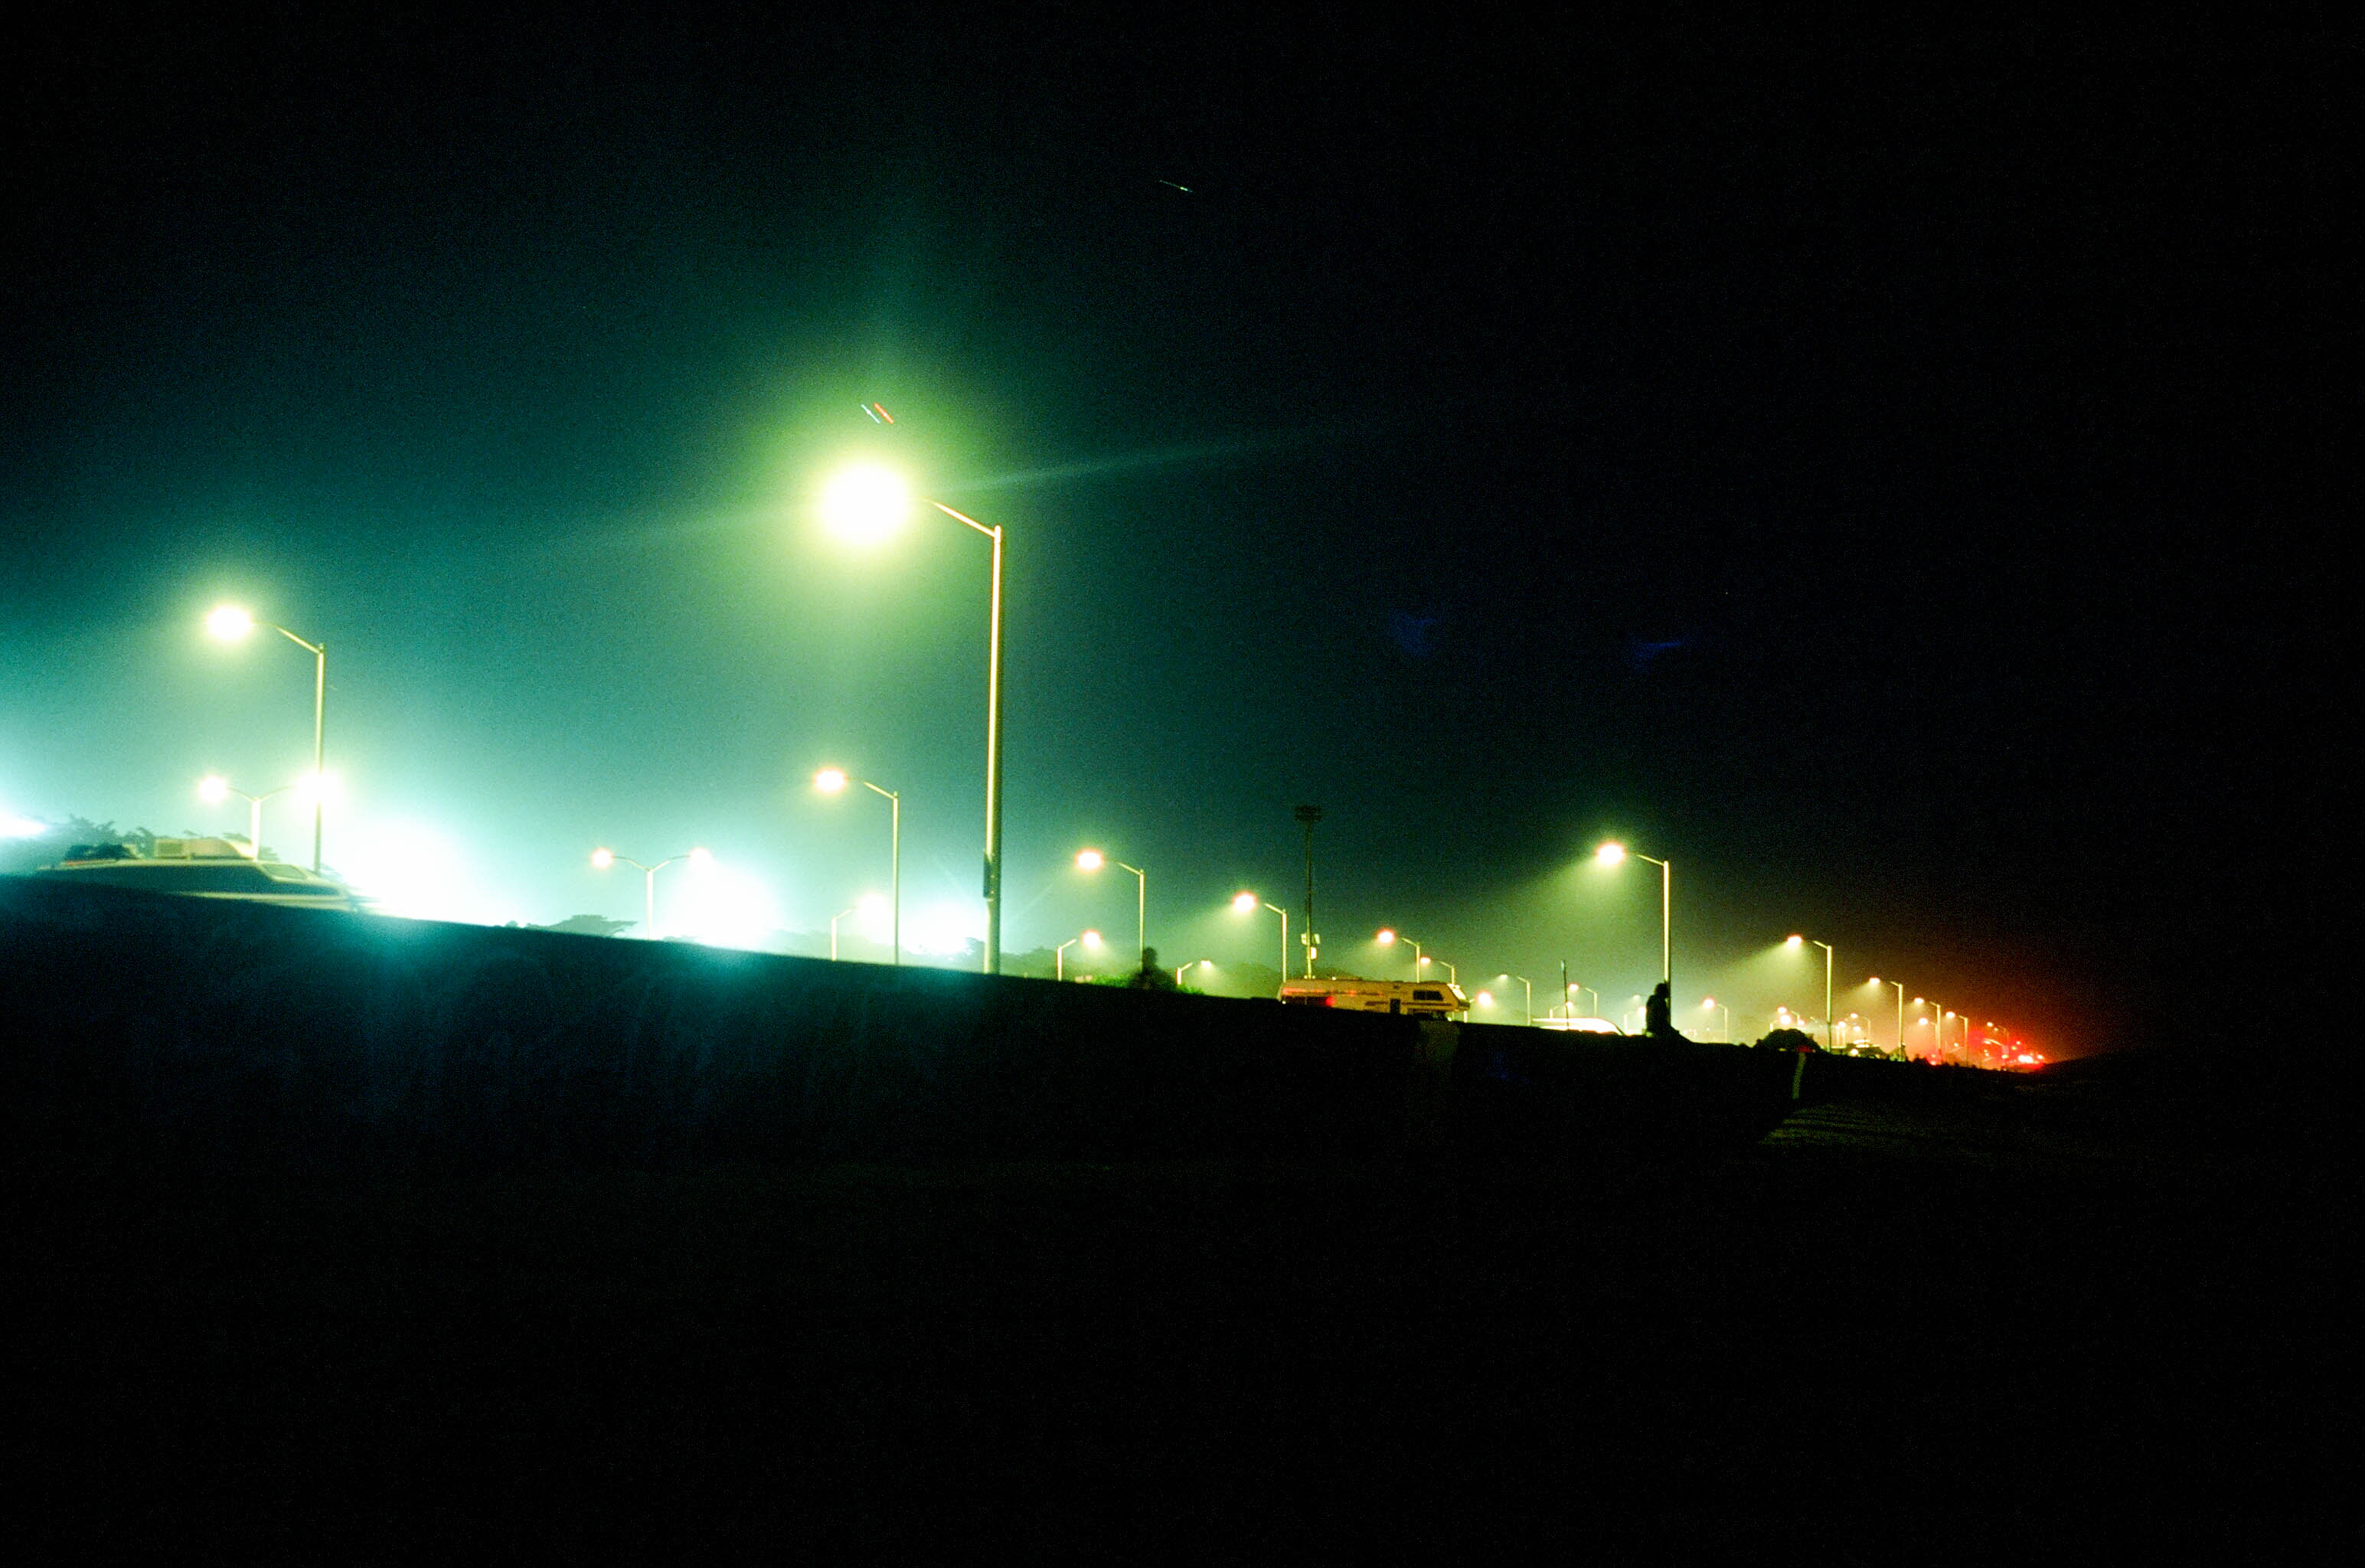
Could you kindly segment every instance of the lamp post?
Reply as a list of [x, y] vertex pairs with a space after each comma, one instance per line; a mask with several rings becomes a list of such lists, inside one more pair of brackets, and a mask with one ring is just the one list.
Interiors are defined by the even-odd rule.
[[651, 939], [656, 939], [657, 932], [654, 913], [654, 880], [657, 871], [678, 861], [687, 860], [702, 867], [712, 862], [711, 853], [703, 847], [697, 847], [650, 865], [616, 854], [603, 846], [592, 852], [591, 863], [596, 869], [605, 870], [619, 861], [643, 870], [644, 874], [644, 928]]
[[1721, 1014], [1721, 1043], [1730, 1043], [1730, 1007], [1717, 1002], [1712, 996], [1703, 999], [1702, 1011], [1715, 1009]]
[[1079, 853], [1075, 861], [1080, 869], [1094, 873], [1111, 864], [1136, 876], [1138, 883], [1138, 945], [1140, 951], [1137, 965], [1146, 963], [1146, 875], [1141, 869], [1120, 861], [1111, 861], [1100, 851], [1089, 848]]
[[1181, 984], [1182, 973], [1194, 967], [1204, 969], [1213, 970], [1214, 966], [1212, 960], [1203, 959], [1192, 963], [1188, 962], [1176, 968], [1174, 974], [1175, 982], [1178, 988]]
[[1902, 1060], [1906, 1056], [1904, 1030], [1905, 989], [1900, 982], [1885, 982], [1878, 977], [1871, 977], [1868, 981], [1871, 986], [1879, 987], [1885, 984], [1893, 987], [1897, 994], [1897, 1047], [1899, 1058]]
[[1259, 907], [1271, 911], [1280, 916], [1281, 936], [1279, 977], [1284, 982], [1289, 977], [1288, 912], [1283, 908], [1261, 900], [1257, 893], [1244, 890], [1234, 897], [1231, 906], [1236, 913], [1252, 915]]
[[1407, 936], [1402, 936], [1393, 929], [1384, 928], [1376, 934], [1375, 940], [1380, 946], [1390, 946], [1401, 941], [1413, 948], [1415, 955], [1415, 982], [1420, 979], [1420, 969], [1425, 960], [1422, 955], [1421, 945]]
[[[1003, 592], [1004, 533], [1001, 526], [988, 526], [939, 501], [928, 498], [925, 503], [989, 540], [992, 546], [990, 590], [986, 753], [986, 823], [982, 889], [987, 914], [982, 960], [983, 973], [1000, 973], [1003, 839], [1001, 712], [1000, 699], [1003, 662]], [[876, 466], [857, 466], [838, 474], [824, 490], [821, 509], [826, 525], [843, 537], [867, 542], [889, 532], [908, 515], [913, 498], [908, 487], [895, 475]]]
[[1604, 866], [1614, 867], [1630, 856], [1658, 867], [1662, 869], [1662, 902], [1663, 951], [1662, 983], [1668, 985], [1672, 999], [1671, 941], [1671, 866], [1668, 861], [1629, 850], [1618, 843], [1610, 842], [1602, 845], [1597, 851], [1596, 861]]
[[891, 804], [891, 964], [900, 967], [900, 792], [884, 789], [867, 779], [853, 780], [840, 768], [825, 767], [815, 774], [815, 789], [825, 794], [835, 794], [843, 791], [850, 781], [861, 783], [863, 787], [888, 800]]
[[1526, 1024], [1532, 1027], [1532, 984], [1524, 978], [1505, 972], [1497, 978], [1507, 980], [1518, 980], [1523, 987], [1524, 995], [1523, 1016]]
[[324, 776], [325, 644], [313, 643], [275, 623], [255, 622], [243, 609], [223, 604], [207, 616], [207, 627], [215, 637], [227, 642], [243, 639], [259, 624], [277, 632], [316, 656], [313, 856], [312, 869], [318, 874], [321, 865], [325, 790]]
[[838, 924], [843, 919], [857, 913], [858, 905], [833, 915], [830, 920], [830, 960], [835, 962], [839, 960]]
[[260, 860], [260, 828], [262, 805], [264, 801], [297, 787], [290, 785], [258, 795], [237, 790], [219, 775], [209, 775], [200, 780], [198, 788], [199, 798], [208, 803], [219, 803], [229, 796], [237, 795], [250, 803], [250, 857]]
[[1066, 948], [1081, 942], [1089, 947], [1096, 948], [1102, 945], [1102, 939], [1097, 930], [1087, 930], [1079, 936], [1059, 944], [1055, 950], [1055, 979], [1064, 980], [1064, 955]]
[[1827, 1051], [1835, 1049], [1833, 982], [1833, 951], [1832, 945], [1793, 934], [1787, 940], [1787, 946], [1796, 950], [1808, 944], [1821, 948], [1825, 954], [1826, 991], [1824, 1017], [1826, 1036], [1825, 1047]]

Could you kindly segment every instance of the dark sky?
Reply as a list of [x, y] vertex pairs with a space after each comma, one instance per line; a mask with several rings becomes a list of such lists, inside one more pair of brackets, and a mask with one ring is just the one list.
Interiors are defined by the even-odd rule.
[[[331, 863], [420, 910], [486, 919], [638, 914], [639, 888], [584, 864], [595, 843], [648, 860], [708, 844], [729, 872], [681, 900], [807, 932], [884, 881], [884, 803], [813, 797], [811, 770], [835, 761], [905, 794], [907, 931], [978, 928], [985, 549], [966, 529], [925, 523], [863, 555], [815, 528], [812, 492], [840, 461], [870, 454], [1009, 533], [1007, 947], [1131, 931], [1130, 882], [1068, 868], [1087, 842], [1149, 870], [1150, 935], [1170, 959], [1264, 958], [1274, 933], [1219, 913], [1240, 886], [1298, 902], [1295, 803], [1318, 801], [1326, 955], [1345, 963], [1385, 924], [1480, 976], [1572, 972], [1616, 1001], [1656, 978], [1655, 887], [1581, 864], [1605, 834], [1676, 865], [1677, 998], [1820, 1005], [1820, 970], [1757, 955], [1794, 929], [1837, 943], [1844, 984], [1876, 971], [2074, 1051], [2141, 1036], [2203, 922], [2178, 869], [2220, 806], [2201, 767], [2247, 611], [2216, 541], [2246, 525], [2230, 452], [2275, 417], [2250, 282], [2264, 266], [2257, 106], [2317, 94], [2308, 50], [2159, 32], [1774, 33], [1681, 16], [1648, 33], [1284, 24], [1258, 10], [1125, 35], [1054, 12], [1014, 27], [877, 11], [798, 32], [748, 12], [459, 26], [397, 7], [361, 26], [291, 6], [16, 39], [0, 568], [0, 808], [20, 817], [238, 827], [191, 792], [207, 768], [267, 789], [307, 762], [309, 662], [288, 644], [219, 648], [198, 621], [227, 598], [331, 647]], [[300, 858], [293, 809], [264, 837]]]

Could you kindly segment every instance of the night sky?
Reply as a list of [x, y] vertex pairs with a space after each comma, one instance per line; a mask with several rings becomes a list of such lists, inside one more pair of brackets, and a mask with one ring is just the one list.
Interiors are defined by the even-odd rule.
[[[667, 926], [813, 933], [887, 878], [885, 802], [809, 788], [829, 762], [904, 794], [906, 938], [948, 950], [981, 932], [986, 547], [940, 518], [863, 553], [817, 527], [813, 492], [843, 461], [869, 455], [1008, 534], [1006, 950], [1015, 955], [1096, 927], [1131, 946], [1132, 878], [1070, 868], [1087, 844], [1149, 871], [1149, 937], [1168, 959], [1274, 960], [1276, 926], [1225, 912], [1243, 886], [1295, 911], [1303, 895], [1295, 804], [1316, 801], [1325, 961], [1400, 974], [1366, 939], [1395, 925], [1477, 984], [1506, 969], [1548, 987], [1563, 961], [1614, 1011], [1657, 978], [1656, 873], [1586, 862], [1605, 836], [1675, 862], [1676, 1002], [1821, 1007], [1821, 966], [1765, 952], [1793, 930], [1836, 944], [1844, 1013], [1875, 971], [2072, 1054], [2142, 1039], [2203, 924], [2184, 874], [2218, 807], [2192, 750], [2233, 680], [2222, 651], [2245, 634], [2221, 542], [2247, 526], [2225, 449], [2269, 423], [2252, 317], [2225, 303], [2257, 263], [2259, 189], [2241, 163], [2261, 62], [2201, 37], [1737, 31], [1691, 17], [1627, 35], [1286, 24], [1257, 10], [1128, 36], [1056, 13], [1012, 28], [870, 12], [801, 33], [751, 13], [451, 26], [398, 7], [360, 27], [293, 7], [261, 20], [185, 15], [14, 38], [0, 567], [0, 813], [228, 831], [245, 812], [196, 801], [200, 774], [272, 789], [308, 766], [311, 661], [279, 638], [224, 648], [199, 623], [223, 599], [329, 646], [330, 864], [409, 912], [485, 921], [640, 914], [639, 876], [589, 868], [595, 845], [648, 861], [706, 845], [717, 872], [667, 871]], [[305, 859], [309, 827], [284, 800], [266, 809], [264, 842]]]

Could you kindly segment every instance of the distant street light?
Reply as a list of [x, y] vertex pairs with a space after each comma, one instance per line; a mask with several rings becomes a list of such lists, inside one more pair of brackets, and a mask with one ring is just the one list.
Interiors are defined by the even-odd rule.
[[[1175, 983], [1179, 988], [1183, 972], [1194, 967], [1193, 963], [1186, 963], [1178, 967], [1174, 972]], [[1205, 970], [1212, 970], [1215, 967], [1211, 960], [1202, 959], [1195, 962], [1195, 967]]]
[[1835, 1049], [1833, 1009], [1833, 975], [1834, 953], [1832, 945], [1794, 934], [1787, 939], [1786, 945], [1796, 950], [1808, 944], [1821, 948], [1825, 955], [1826, 1002], [1824, 1015], [1827, 1051]]
[[1425, 961], [1419, 943], [1389, 928], [1384, 928], [1376, 933], [1375, 941], [1382, 946], [1390, 946], [1401, 941], [1413, 948], [1415, 955], [1415, 979], [1416, 984], [1421, 978], [1420, 970]]
[[[891, 806], [891, 963], [900, 967], [900, 793], [882, 788], [867, 779], [860, 779], [861, 786], [889, 800]], [[825, 767], [815, 774], [815, 788], [823, 794], [841, 793], [849, 783], [849, 776], [837, 767]]]
[[[989, 527], [937, 500], [926, 499], [925, 504], [988, 539], [992, 544], [989, 624], [986, 760], [986, 834], [983, 878], [987, 919], [982, 958], [983, 973], [1000, 973], [1002, 853], [1003, 834], [1001, 715], [1003, 530], [999, 526]], [[873, 465], [858, 465], [840, 472], [824, 487], [820, 503], [824, 525], [841, 538], [862, 544], [877, 541], [898, 527], [910, 512], [914, 498], [906, 484], [891, 471]]]
[[590, 857], [594, 868], [605, 870], [619, 861], [644, 871], [644, 930], [650, 939], [656, 939], [658, 935], [654, 913], [654, 880], [657, 871], [678, 861], [686, 860], [701, 867], [710, 865], [713, 857], [704, 847], [698, 847], [650, 865], [619, 855], [605, 847], [595, 848]]
[[1103, 945], [1101, 935], [1095, 930], [1087, 930], [1079, 936], [1059, 944], [1055, 950], [1055, 979], [1064, 980], [1064, 954], [1067, 948], [1081, 942], [1088, 947], [1097, 948]]
[[[246, 610], [238, 607], [224, 604], [212, 610], [205, 620], [208, 632], [218, 639], [227, 642], [242, 640], [258, 625], [267, 626], [316, 656], [315, 753], [313, 778], [324, 778], [325, 645], [309, 641], [275, 623], [255, 622]], [[324, 790], [315, 790], [312, 869], [317, 873], [321, 869]]]
[[1523, 987], [1524, 995], [1523, 1016], [1527, 1025], [1532, 1026], [1532, 985], [1527, 979], [1506, 972], [1498, 976], [1499, 980], [1517, 980]]
[[1631, 855], [1635, 858], [1658, 866], [1662, 871], [1663, 960], [1662, 981], [1669, 987], [1669, 995], [1672, 1000], [1671, 933], [1671, 864], [1667, 861], [1629, 850], [1615, 841], [1601, 845], [1596, 854], [1597, 862], [1605, 867], [1616, 867]]
[[839, 958], [838, 925], [843, 919], [857, 913], [858, 904], [833, 915], [830, 920], [830, 960], [835, 963]]
[[1289, 977], [1288, 913], [1285, 909], [1264, 901], [1256, 893], [1244, 890], [1235, 896], [1230, 905], [1236, 913], [1252, 915], [1260, 906], [1279, 915], [1281, 924], [1280, 978], [1285, 981]]
[[1884, 982], [1878, 976], [1869, 978], [1867, 984], [1877, 988], [1886, 984], [1893, 987], [1897, 994], [1897, 1049], [1900, 1059], [1906, 1056], [1904, 1027], [1905, 989], [1900, 982]]
[[1075, 864], [1086, 872], [1097, 872], [1108, 864], [1136, 875], [1138, 883], [1138, 946], [1140, 952], [1139, 964], [1146, 965], [1148, 948], [1146, 941], [1146, 875], [1141, 869], [1120, 861], [1111, 861], [1100, 850], [1088, 848], [1077, 854]]
[[1730, 1043], [1730, 1011], [1728, 1006], [1717, 1002], [1713, 997], [1704, 998], [1702, 1004], [1703, 1011], [1714, 1009], [1721, 1013], [1721, 1043]]
[[198, 782], [199, 798], [207, 803], [219, 803], [230, 795], [237, 795], [250, 803], [250, 825], [249, 841], [251, 857], [260, 860], [260, 830], [262, 805], [263, 801], [277, 795], [299, 788], [296, 783], [257, 795], [236, 790], [219, 775], [208, 775]]

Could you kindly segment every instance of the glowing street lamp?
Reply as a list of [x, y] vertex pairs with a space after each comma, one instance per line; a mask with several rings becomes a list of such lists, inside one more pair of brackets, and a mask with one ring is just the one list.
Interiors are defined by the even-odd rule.
[[1176, 968], [1174, 974], [1175, 983], [1179, 987], [1181, 983], [1182, 973], [1194, 967], [1204, 970], [1212, 970], [1215, 967], [1212, 960], [1201, 959], [1194, 964], [1187, 962]]
[[1532, 1027], [1532, 985], [1527, 979], [1505, 972], [1497, 976], [1499, 980], [1516, 980], [1523, 986], [1524, 998], [1523, 1017], [1526, 1024]]
[[1280, 976], [1285, 981], [1289, 977], [1288, 914], [1287, 910], [1261, 900], [1259, 895], [1251, 891], [1242, 890], [1230, 902], [1235, 913], [1251, 915], [1261, 907], [1280, 915], [1281, 925]]
[[[891, 802], [891, 963], [900, 967], [900, 793], [886, 790], [867, 779], [855, 780]], [[841, 793], [849, 782], [849, 776], [837, 767], [825, 767], [815, 774], [814, 787], [824, 795]]]
[[218, 804], [231, 795], [237, 795], [250, 803], [250, 832], [248, 837], [251, 857], [260, 858], [260, 828], [262, 806], [263, 801], [277, 795], [299, 788], [297, 783], [258, 795], [237, 790], [219, 775], [209, 775], [199, 781], [198, 793], [201, 800], [209, 804]]
[[1657, 866], [1662, 869], [1663, 958], [1662, 982], [1667, 985], [1672, 998], [1671, 945], [1671, 865], [1667, 861], [1629, 850], [1614, 841], [1602, 844], [1596, 852], [1596, 861], [1603, 867], [1615, 868], [1629, 857]]
[[1087, 848], [1077, 855], [1075, 863], [1079, 868], [1088, 872], [1097, 872], [1109, 864], [1137, 876], [1138, 884], [1138, 944], [1141, 956], [1138, 962], [1146, 963], [1146, 875], [1141, 869], [1120, 861], [1112, 861], [1097, 849]]
[[1375, 941], [1382, 946], [1391, 946], [1400, 941], [1412, 947], [1415, 954], [1415, 972], [1414, 979], [1417, 983], [1421, 978], [1420, 971], [1426, 961], [1419, 943], [1389, 928], [1384, 928], [1376, 933]]
[[[1003, 837], [1001, 714], [1003, 529], [987, 526], [938, 501], [928, 499], [925, 503], [988, 539], [992, 545], [990, 590], [986, 756], [986, 835], [982, 888], [987, 915], [982, 960], [984, 973], [1000, 973], [1002, 853]], [[823, 489], [820, 510], [825, 526], [839, 538], [862, 544], [876, 542], [898, 528], [911, 511], [914, 498], [907, 485], [891, 471], [874, 465], [857, 465], [840, 472]]]
[[1900, 1059], [1906, 1056], [1904, 1029], [1905, 989], [1900, 982], [1885, 982], [1877, 976], [1869, 978], [1867, 984], [1877, 989], [1885, 984], [1893, 988], [1897, 994], [1897, 1049]]
[[1822, 949], [1825, 955], [1826, 986], [1825, 1025], [1826, 1050], [1834, 1050], [1833, 977], [1833, 951], [1832, 945], [1793, 934], [1787, 939], [1786, 946], [1795, 950], [1810, 944]]
[[658, 936], [654, 913], [654, 880], [657, 871], [678, 861], [687, 860], [701, 868], [712, 864], [712, 857], [707, 849], [700, 846], [650, 865], [616, 854], [605, 847], [595, 848], [590, 857], [591, 864], [596, 869], [606, 870], [619, 861], [644, 871], [644, 929], [652, 940]]
[[835, 963], [839, 958], [838, 925], [843, 919], [856, 913], [859, 908], [858, 904], [833, 915], [830, 920], [830, 960]]
[[1096, 949], [1103, 946], [1101, 935], [1095, 930], [1087, 930], [1079, 936], [1059, 944], [1055, 950], [1055, 979], [1064, 980], [1064, 954], [1067, 948], [1081, 942], [1088, 947]]
[[1730, 1043], [1730, 1007], [1717, 1002], [1713, 997], [1703, 998], [1702, 1011], [1717, 1010], [1721, 1015], [1720, 1042]]
[[[244, 609], [224, 604], [212, 610], [205, 620], [208, 632], [219, 640], [229, 642], [242, 640], [260, 624], [278, 633], [316, 656], [315, 753], [313, 777], [317, 779], [324, 778], [325, 644], [315, 644], [275, 623], [255, 622]], [[314, 823], [312, 868], [317, 874], [321, 868], [324, 791], [316, 791], [313, 798]]]

